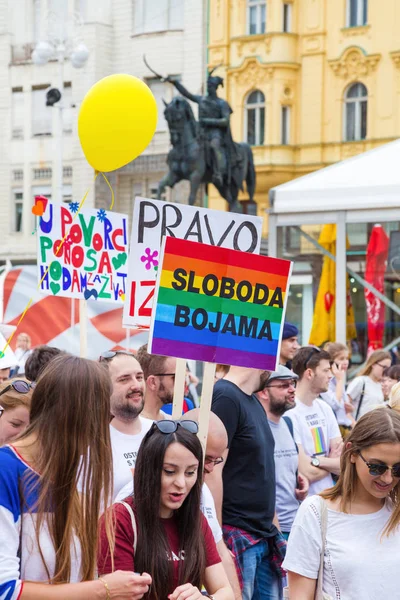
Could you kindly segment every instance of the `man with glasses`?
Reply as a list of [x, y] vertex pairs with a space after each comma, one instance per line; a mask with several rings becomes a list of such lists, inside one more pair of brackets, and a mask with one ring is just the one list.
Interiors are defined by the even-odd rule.
[[108, 366], [112, 384], [112, 394], [110, 400], [110, 407], [112, 418], [110, 425], [110, 433], [113, 458], [114, 480], [114, 499], [123, 487], [132, 480], [132, 473], [135, 465], [140, 443], [151, 426], [153, 421], [142, 417], [141, 415], [144, 405], [144, 396], [145, 384], [143, 370], [136, 358], [131, 353], [122, 351], [103, 353], [99, 360]]
[[142, 368], [146, 385], [143, 414], [144, 417], [156, 421], [169, 417], [162, 409], [164, 405], [172, 403], [173, 399], [176, 364], [176, 358], [147, 353], [147, 343], [138, 349], [136, 356]]
[[263, 390], [257, 393], [257, 397], [265, 409], [275, 442], [274, 456], [275, 464], [276, 492], [276, 510], [281, 531], [287, 540], [301, 501], [308, 495], [308, 480], [299, 471], [298, 451], [294, 439], [293, 425], [288, 417], [282, 417], [286, 411], [295, 406], [295, 394], [298, 377], [294, 372], [282, 365], [278, 365], [277, 371], [272, 372]]
[[286, 413], [293, 423], [295, 441], [298, 446], [299, 454], [299, 466], [300, 470], [310, 482], [309, 495], [318, 493], [334, 484], [332, 474], [338, 475], [340, 468], [340, 456], [343, 444], [338, 424], [332, 409], [326, 402], [319, 398], [320, 394], [327, 391], [332, 376], [330, 355], [325, 351], [313, 346], [308, 346], [300, 349], [293, 359], [293, 370], [299, 378], [297, 383], [295, 400], [296, 405]]

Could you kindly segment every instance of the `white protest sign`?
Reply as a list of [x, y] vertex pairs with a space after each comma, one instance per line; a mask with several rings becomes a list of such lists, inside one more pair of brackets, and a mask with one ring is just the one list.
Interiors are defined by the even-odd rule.
[[150, 326], [151, 315], [162, 239], [164, 235], [251, 253], [259, 254], [260, 250], [262, 230], [262, 218], [180, 204], [170, 203], [163, 201], [136, 197], [134, 206], [128, 265], [128, 277], [123, 315], [123, 326], [133, 328]]
[[41, 291], [51, 295], [82, 299], [122, 303], [125, 298], [126, 289], [128, 250], [127, 228], [128, 216], [101, 209], [79, 209], [78, 203], [62, 204], [53, 204], [47, 201], [44, 214], [40, 217], [38, 227], [38, 275]]

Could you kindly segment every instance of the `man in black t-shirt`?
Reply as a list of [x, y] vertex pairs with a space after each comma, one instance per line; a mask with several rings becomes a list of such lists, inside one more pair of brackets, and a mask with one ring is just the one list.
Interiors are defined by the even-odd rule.
[[250, 600], [254, 597], [269, 600], [279, 600], [282, 596], [281, 574], [276, 559], [276, 551], [284, 549], [285, 543], [276, 526], [275, 498], [274, 440], [264, 409], [254, 394], [264, 388], [269, 375], [267, 371], [235, 367], [231, 367], [229, 373], [215, 384], [212, 405], [212, 411], [218, 415], [225, 425], [228, 435], [228, 449], [225, 453], [223, 466], [216, 467], [206, 480], [214, 496], [218, 517], [223, 527], [224, 538], [228, 546], [235, 556], [238, 572], [242, 585], [243, 600]]

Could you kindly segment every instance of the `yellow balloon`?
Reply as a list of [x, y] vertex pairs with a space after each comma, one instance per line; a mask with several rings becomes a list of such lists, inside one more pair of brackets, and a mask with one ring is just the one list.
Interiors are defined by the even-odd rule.
[[142, 153], [151, 141], [156, 129], [157, 119], [157, 107], [155, 98], [147, 85], [139, 79], [133, 76], [125, 74], [115, 74], [104, 78], [94, 84], [84, 98], [78, 115], [78, 133], [83, 151], [88, 162], [95, 170], [105, 172], [112, 171], [126, 165]]

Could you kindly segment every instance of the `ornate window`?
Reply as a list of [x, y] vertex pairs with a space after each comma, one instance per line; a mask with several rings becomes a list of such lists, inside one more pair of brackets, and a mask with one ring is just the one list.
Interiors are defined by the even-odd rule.
[[245, 105], [245, 139], [250, 145], [257, 146], [264, 144], [265, 118], [265, 98], [263, 92], [256, 90], [251, 92], [247, 98]]
[[248, 25], [247, 27], [249, 35], [263, 34], [266, 30], [266, 10], [267, 12], [266, 0], [247, 0], [248, 8], [248, 13], [247, 17]]
[[344, 100], [345, 104], [344, 125], [344, 137], [345, 141], [353, 141], [365, 139], [367, 134], [367, 114], [368, 92], [366, 87], [361, 83], [354, 83], [346, 90]]
[[347, 26], [352, 27], [363, 26], [367, 24], [368, 8], [368, 0], [347, 0]]

